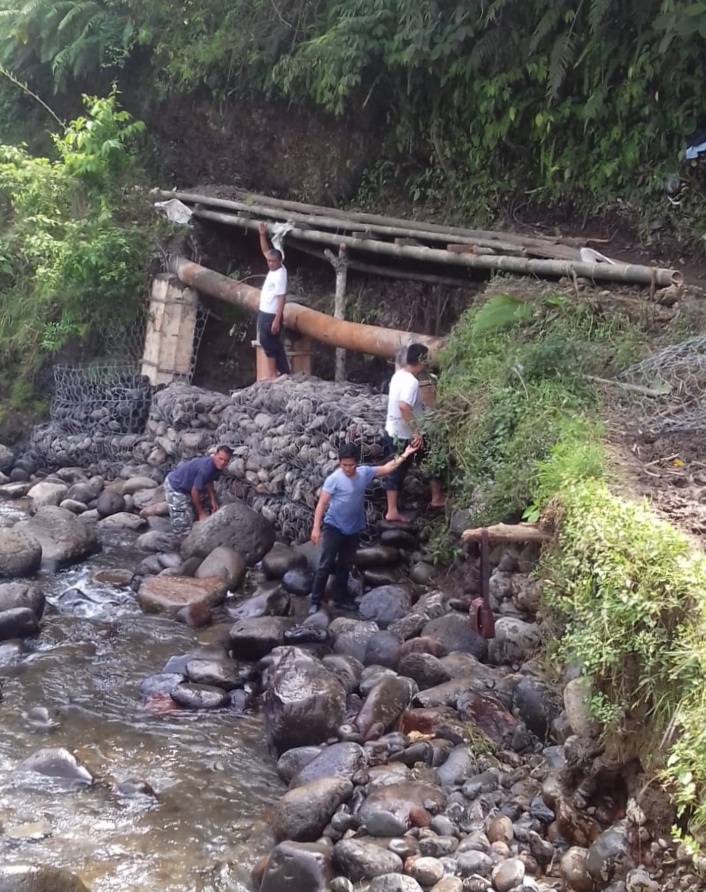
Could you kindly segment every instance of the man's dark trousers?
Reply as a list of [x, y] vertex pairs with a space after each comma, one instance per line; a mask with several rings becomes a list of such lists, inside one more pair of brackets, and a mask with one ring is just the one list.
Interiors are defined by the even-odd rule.
[[350, 535], [345, 534], [335, 527], [324, 523], [322, 533], [322, 552], [319, 566], [314, 578], [311, 599], [311, 604], [320, 605], [323, 599], [329, 575], [334, 574], [334, 602], [346, 601], [349, 576], [353, 565], [360, 537], [358, 533]]

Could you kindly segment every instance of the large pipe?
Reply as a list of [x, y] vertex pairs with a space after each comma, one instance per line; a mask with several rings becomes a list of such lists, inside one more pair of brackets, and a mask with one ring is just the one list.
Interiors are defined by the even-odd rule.
[[[400, 347], [410, 343], [421, 343], [428, 346], [432, 360], [444, 346], [446, 339], [409, 332], [338, 320], [320, 312], [293, 302], [286, 302], [284, 312], [284, 326], [328, 345], [394, 360]], [[170, 270], [185, 284], [203, 293], [248, 310], [254, 313], [258, 312], [260, 293], [259, 289], [240, 283], [182, 257], [175, 257], [170, 263]]]
[[[336, 246], [345, 245], [349, 250], [366, 252], [404, 258], [409, 258], [447, 265], [458, 265], [493, 272], [507, 272], [526, 275], [575, 278], [580, 277], [598, 281], [612, 281], [633, 283], [662, 287], [682, 284], [683, 275], [675, 270], [620, 263], [595, 263], [575, 261], [535, 259], [514, 256], [462, 254], [426, 247], [410, 247], [393, 244], [388, 242], [295, 228], [285, 234], [284, 239], [299, 240]], [[226, 213], [197, 208], [193, 213], [198, 217], [233, 226], [256, 230], [259, 225], [257, 221]]]

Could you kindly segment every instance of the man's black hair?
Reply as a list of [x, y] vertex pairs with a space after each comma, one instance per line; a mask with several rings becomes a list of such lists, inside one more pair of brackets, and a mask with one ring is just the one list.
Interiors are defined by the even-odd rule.
[[417, 343], [413, 343], [407, 348], [406, 359], [406, 365], [416, 365], [423, 361], [427, 358], [429, 351], [425, 345]]
[[283, 259], [282, 253], [277, 249], [273, 248], [271, 248], [268, 252], [269, 255], [274, 255], [278, 260], [282, 261]]
[[357, 464], [360, 460], [360, 448], [354, 443], [350, 442], [346, 442], [339, 448], [339, 452], [338, 454], [339, 460], [348, 459], [355, 459]]
[[233, 454], [233, 451], [231, 447], [225, 444], [221, 444], [215, 449], [216, 453], [221, 452], [225, 452], [231, 458]]

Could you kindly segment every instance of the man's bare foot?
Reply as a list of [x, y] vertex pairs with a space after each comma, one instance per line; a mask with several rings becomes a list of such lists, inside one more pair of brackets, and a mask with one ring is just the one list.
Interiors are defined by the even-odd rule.
[[407, 524], [411, 522], [411, 517], [398, 513], [394, 515], [390, 515], [388, 512], [385, 517], [385, 521], [392, 523], [402, 523]]

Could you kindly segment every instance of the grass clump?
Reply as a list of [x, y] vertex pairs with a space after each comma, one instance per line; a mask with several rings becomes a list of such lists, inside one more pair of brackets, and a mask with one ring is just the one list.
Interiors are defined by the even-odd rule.
[[661, 770], [682, 816], [696, 835], [706, 832], [706, 625], [706, 558], [685, 535], [654, 514], [646, 502], [633, 503], [611, 493], [605, 481], [594, 478], [567, 484], [554, 497], [558, 533], [553, 547], [543, 553], [540, 571], [544, 579], [544, 611], [553, 630], [547, 656], [550, 663], [577, 662], [592, 684], [591, 710], [606, 734], [619, 734], [626, 753], [640, 758], [644, 765]]
[[564, 451], [565, 473], [572, 477], [582, 462], [603, 463], [602, 451], [587, 452], [587, 444], [600, 442], [602, 427], [599, 417], [600, 398], [587, 375], [609, 376], [638, 356], [645, 338], [639, 326], [618, 311], [606, 319], [585, 302], [552, 289], [532, 290], [529, 295], [506, 293], [501, 283], [481, 305], [470, 308], [455, 328], [441, 361], [434, 438], [453, 454], [457, 471], [455, 483], [471, 506], [477, 524], [520, 516], [548, 486], [537, 473], [537, 465], [556, 447]]

